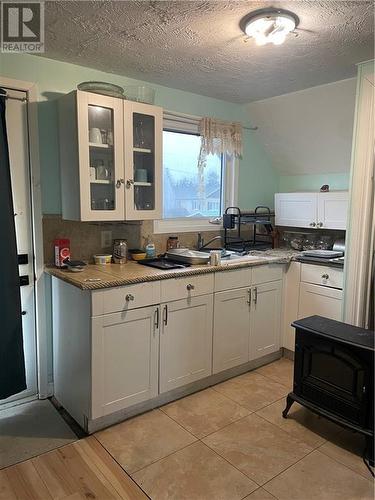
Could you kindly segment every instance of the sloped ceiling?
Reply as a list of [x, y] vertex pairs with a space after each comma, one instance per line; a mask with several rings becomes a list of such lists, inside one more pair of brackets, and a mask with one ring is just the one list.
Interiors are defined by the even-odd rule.
[[[354, 76], [356, 63], [373, 57], [373, 1], [274, 1], [212, 1], [46, 1], [46, 57], [69, 62], [234, 102], [245, 103]], [[291, 36], [284, 45], [257, 47], [252, 40], [247, 41], [239, 26], [240, 20], [251, 11], [270, 6], [288, 9], [296, 13], [301, 20], [295, 36]]]
[[271, 159], [273, 167], [283, 174], [299, 175], [304, 174], [335, 173], [348, 172], [350, 168], [351, 151], [354, 117], [356, 86], [356, 78], [353, 78], [288, 94], [249, 104], [245, 107], [252, 122], [260, 128], [254, 133]]

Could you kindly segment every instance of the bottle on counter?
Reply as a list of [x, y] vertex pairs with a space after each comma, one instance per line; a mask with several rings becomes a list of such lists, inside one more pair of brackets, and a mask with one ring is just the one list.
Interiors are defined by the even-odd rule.
[[127, 261], [127, 250], [128, 252], [127, 240], [123, 239], [116, 239], [114, 240], [113, 253], [113, 259], [115, 263], [121, 264], [125, 264]]
[[146, 248], [145, 246], [146, 256], [146, 258], [155, 258], [156, 256], [156, 250], [155, 245], [152, 241], [150, 236], [148, 236]]
[[180, 248], [180, 243], [178, 237], [179, 236], [169, 236], [168, 240], [167, 241], [166, 248], [167, 252], [168, 250]]

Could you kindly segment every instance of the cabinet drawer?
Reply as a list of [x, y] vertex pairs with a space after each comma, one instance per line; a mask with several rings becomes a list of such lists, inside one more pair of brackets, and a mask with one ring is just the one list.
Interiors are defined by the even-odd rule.
[[212, 293], [214, 286], [214, 273], [204, 275], [170, 279], [161, 281], [161, 302], [165, 302]]
[[302, 264], [301, 269], [301, 281], [314, 284], [323, 285], [329, 287], [341, 289], [343, 288], [343, 270], [326, 266], [313, 265], [309, 264]]
[[231, 270], [223, 271], [215, 273], [215, 291], [218, 292], [238, 288], [248, 287], [251, 286], [251, 268], [242, 268], [244, 269]]
[[268, 282], [282, 280], [283, 276], [283, 265], [279, 264], [269, 264], [253, 267], [252, 272], [252, 284], [255, 285]]
[[159, 303], [160, 301], [160, 281], [153, 282], [150, 282], [126, 286], [101, 290], [96, 290], [92, 292], [92, 316], [94, 316], [138, 308]]

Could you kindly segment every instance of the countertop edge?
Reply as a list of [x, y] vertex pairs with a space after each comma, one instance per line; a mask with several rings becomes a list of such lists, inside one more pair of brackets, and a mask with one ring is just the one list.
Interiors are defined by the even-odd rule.
[[291, 261], [291, 257], [287, 256], [281, 257], [276, 257], [267, 256], [258, 258], [260, 259], [247, 262], [241, 262], [230, 264], [215, 266], [201, 266], [194, 268], [187, 268], [183, 270], [163, 271], [157, 274], [146, 274], [142, 277], [111, 279], [109, 274], [105, 273], [106, 269], [100, 270], [96, 270], [97, 273], [103, 273], [104, 277], [101, 282], [81, 282], [74, 278], [75, 274], [68, 270], [63, 270], [49, 266], [45, 266], [46, 273], [82, 290], [96, 290], [136, 284], [178, 278], [196, 275], [208, 274], [218, 272], [233, 270], [270, 264], [286, 264]]

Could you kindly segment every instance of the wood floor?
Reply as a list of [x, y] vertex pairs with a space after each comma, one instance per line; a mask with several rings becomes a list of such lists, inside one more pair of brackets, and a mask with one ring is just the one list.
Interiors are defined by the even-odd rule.
[[140, 500], [148, 498], [136, 484], [114, 460], [96, 439], [95, 437], [91, 436], [8, 468], [0, 471], [0, 500], [48, 500], [52, 499], [67, 500], [97, 499], [104, 500], [120, 499], [129, 500]]

